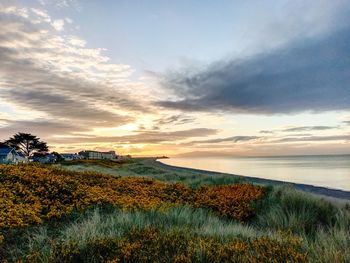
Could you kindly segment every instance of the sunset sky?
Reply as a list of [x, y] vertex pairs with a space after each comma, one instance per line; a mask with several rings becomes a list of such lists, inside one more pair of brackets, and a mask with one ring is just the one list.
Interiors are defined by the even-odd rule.
[[115, 150], [119, 153], [136, 155], [237, 156], [326, 154], [350, 153], [350, 2], [345, 0], [242, 1], [154, 0], [145, 1], [89, 0], [0, 0], [0, 141], [19, 131], [33, 133], [49, 143], [50, 150], [73, 153], [84, 149]]

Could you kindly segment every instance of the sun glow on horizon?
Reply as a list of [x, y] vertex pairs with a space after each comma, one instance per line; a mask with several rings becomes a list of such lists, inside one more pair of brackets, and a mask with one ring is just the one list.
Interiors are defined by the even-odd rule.
[[[171, 16], [166, 6], [140, 4], [140, 10], [131, 3], [123, 5], [113, 1], [102, 6], [95, 2], [76, 1], [77, 5], [56, 5], [54, 1], [20, 0], [15, 2], [7, 1], [0, 4], [0, 45], [2, 62], [0, 68], [0, 140], [4, 140], [16, 132], [31, 132], [49, 143], [51, 151], [74, 152], [85, 149], [112, 149], [124, 154], [139, 155], [152, 155], [247, 156], [266, 155], [350, 153], [350, 96], [346, 84], [349, 76], [348, 46], [350, 5], [343, 1], [335, 3], [326, 1], [321, 5], [311, 1], [276, 4], [269, 1], [263, 4], [230, 2], [215, 7], [220, 15], [212, 13], [212, 6], [207, 3], [199, 6], [193, 0], [185, 4], [172, 3]], [[96, 11], [100, 12], [98, 21], [90, 21]]]

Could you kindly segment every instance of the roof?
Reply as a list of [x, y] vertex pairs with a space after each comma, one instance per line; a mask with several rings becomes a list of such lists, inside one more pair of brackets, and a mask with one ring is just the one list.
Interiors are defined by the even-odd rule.
[[6, 147], [1, 147], [0, 150], [0, 155], [6, 155], [10, 153], [13, 149], [14, 148]]
[[105, 152], [90, 150], [87, 150], [79, 152], [79, 154], [88, 153], [92, 153], [107, 154], [115, 154], [115, 151], [109, 151]]
[[19, 156], [21, 157], [25, 157], [25, 155], [20, 151], [16, 151]]

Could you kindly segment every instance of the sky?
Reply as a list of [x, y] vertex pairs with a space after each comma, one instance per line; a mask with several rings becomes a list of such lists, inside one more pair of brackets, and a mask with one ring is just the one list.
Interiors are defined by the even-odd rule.
[[114, 150], [121, 154], [149, 156], [258, 156], [332, 154], [350, 154], [350, 2], [345, 0], [240, 1], [148, 0], [0, 0], [0, 140], [5, 140], [17, 132], [30, 132], [47, 142], [53, 152], [73, 153], [83, 150]]

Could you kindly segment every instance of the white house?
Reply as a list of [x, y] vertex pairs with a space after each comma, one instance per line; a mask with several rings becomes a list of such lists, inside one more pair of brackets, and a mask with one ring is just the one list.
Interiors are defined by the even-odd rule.
[[15, 158], [16, 159], [16, 163], [24, 163], [28, 162], [28, 158], [21, 152], [20, 151], [16, 151], [17, 154]]
[[115, 151], [102, 152], [94, 151], [82, 151], [78, 153], [81, 156], [85, 159], [100, 159], [113, 160], [117, 159], [117, 155], [115, 152]]
[[82, 159], [82, 157], [80, 155], [76, 154], [67, 153], [64, 153], [60, 154], [65, 161], [70, 161], [75, 160]]
[[26, 162], [26, 158], [24, 157], [22, 153], [17, 152], [14, 148], [6, 147], [1, 147], [0, 150], [0, 164], [17, 164], [22, 162]]

